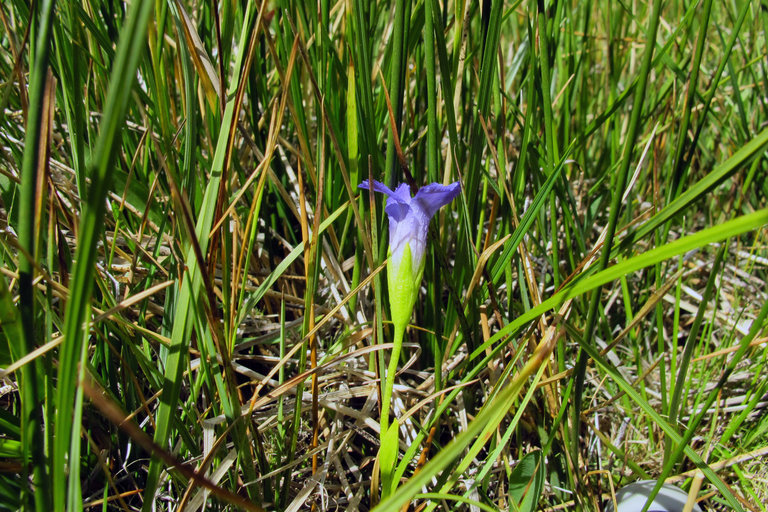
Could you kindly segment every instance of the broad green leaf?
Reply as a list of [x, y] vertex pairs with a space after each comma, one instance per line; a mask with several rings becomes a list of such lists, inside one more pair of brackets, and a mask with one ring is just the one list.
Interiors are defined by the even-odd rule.
[[396, 467], [399, 450], [399, 423], [395, 420], [387, 429], [386, 433], [382, 436], [379, 454], [379, 460], [381, 476], [382, 494], [382, 498], [385, 498], [391, 494], [396, 486], [393, 480], [393, 474]]
[[513, 501], [513, 510], [516, 509], [522, 512], [534, 512], [540, 497], [543, 486], [545, 474], [545, 469], [540, 451], [536, 450], [525, 455], [516, 465], [510, 477], [509, 484], [509, 493], [510, 497]]

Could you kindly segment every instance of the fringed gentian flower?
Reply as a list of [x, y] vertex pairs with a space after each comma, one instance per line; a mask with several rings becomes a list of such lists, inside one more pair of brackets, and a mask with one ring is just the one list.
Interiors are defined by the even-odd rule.
[[415, 197], [411, 197], [408, 185], [400, 184], [394, 191], [376, 180], [372, 185], [366, 179], [358, 186], [388, 195], [385, 211], [389, 218], [389, 244], [387, 272], [391, 315], [395, 331], [393, 348], [384, 382], [382, 401], [382, 410], [380, 427], [381, 445], [379, 456], [382, 480], [382, 499], [390, 494], [397, 485], [393, 480], [393, 472], [397, 462], [399, 426], [397, 420], [388, 428], [390, 402], [404, 335], [418, 294], [425, 264], [426, 242], [430, 220], [441, 207], [451, 202], [461, 192], [460, 182], [455, 182], [446, 186], [434, 183], [421, 187]]
[[[460, 182], [455, 182], [446, 186], [433, 183], [420, 188], [415, 197], [411, 197], [408, 185], [402, 183], [393, 191], [378, 181], [373, 181], [373, 190], [388, 195], [385, 211], [389, 218], [389, 260], [387, 269], [392, 320], [396, 329], [405, 329], [411, 316], [422, 278], [425, 262], [424, 258], [429, 222], [439, 208], [450, 203], [460, 192]], [[366, 180], [359, 184], [359, 188], [370, 189], [370, 183]]]

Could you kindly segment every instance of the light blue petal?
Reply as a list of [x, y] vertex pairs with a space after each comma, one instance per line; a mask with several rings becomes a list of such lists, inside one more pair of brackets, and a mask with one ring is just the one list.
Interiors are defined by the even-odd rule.
[[402, 182], [395, 190], [391, 197], [396, 199], [401, 202], [410, 203], [411, 201], [410, 187], [406, 184]]
[[450, 203], [454, 198], [458, 196], [461, 190], [460, 184], [458, 181], [446, 186], [436, 183], [432, 183], [421, 188], [416, 195], [414, 199], [418, 206], [430, 220], [439, 208]]
[[[373, 180], [373, 189], [374, 191], [386, 194], [390, 196], [396, 193], [380, 182]], [[367, 189], [371, 188], [368, 180], [366, 179], [358, 185], [358, 188]]]
[[391, 222], [398, 222], [403, 220], [407, 216], [410, 209], [409, 204], [398, 200], [391, 195], [387, 200], [385, 208], [385, 212], [389, 217]]

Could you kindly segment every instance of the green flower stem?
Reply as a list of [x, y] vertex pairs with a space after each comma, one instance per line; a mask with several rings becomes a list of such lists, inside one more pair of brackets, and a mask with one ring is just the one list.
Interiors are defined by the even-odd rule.
[[380, 425], [380, 450], [379, 459], [381, 478], [381, 500], [385, 499], [394, 491], [393, 476], [398, 462], [399, 450], [399, 425], [396, 418], [390, 426], [389, 421], [389, 413], [395, 379], [406, 327], [406, 323], [395, 323], [394, 345], [385, 377], [382, 401], [382, 411]]
[[385, 377], [382, 401], [382, 408], [380, 425], [381, 425], [380, 435], [382, 440], [387, 430], [389, 425], [389, 418], [390, 404], [392, 396], [395, 378], [400, 357], [405, 331], [405, 327], [400, 325], [395, 325], [394, 345], [388, 365]]

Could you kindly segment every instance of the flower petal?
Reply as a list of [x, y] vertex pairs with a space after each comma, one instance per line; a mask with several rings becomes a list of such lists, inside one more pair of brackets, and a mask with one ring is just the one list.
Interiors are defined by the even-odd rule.
[[[375, 180], [373, 182], [373, 190], [384, 194], [388, 196], [385, 209], [385, 213], [390, 217], [390, 221], [398, 222], [404, 219], [408, 214], [411, 201], [411, 197], [407, 185], [402, 184], [393, 191], [385, 185]], [[359, 184], [358, 188], [371, 189], [369, 180], [365, 180]]]
[[426, 214], [429, 220], [436, 213], [439, 208], [450, 203], [454, 198], [458, 196], [461, 190], [460, 184], [458, 181], [446, 186], [436, 183], [432, 183], [421, 188], [417, 193], [414, 199], [420, 209]]
[[391, 197], [395, 198], [399, 201], [405, 202], [406, 203], [410, 203], [411, 201], [410, 187], [406, 183], [401, 183], [395, 190]]
[[406, 203], [399, 201], [391, 195], [387, 200], [385, 208], [385, 212], [389, 217], [391, 223], [395, 222], [400, 222], [408, 216], [411, 207]]
[[389, 236], [389, 248], [395, 259], [399, 258], [405, 246], [410, 244], [411, 248], [411, 253], [414, 258], [415, 263], [414, 268], [417, 268], [420, 261], [423, 256], [424, 250], [426, 243], [426, 233], [428, 223], [421, 212], [416, 211], [413, 209], [407, 209], [406, 215], [400, 218], [390, 215]]
[[[386, 194], [390, 196], [396, 194], [392, 190], [379, 181], [373, 180], [373, 187], [372, 187], [374, 191]], [[371, 189], [370, 185], [369, 180], [366, 179], [359, 184], [357, 188], [367, 189]]]

